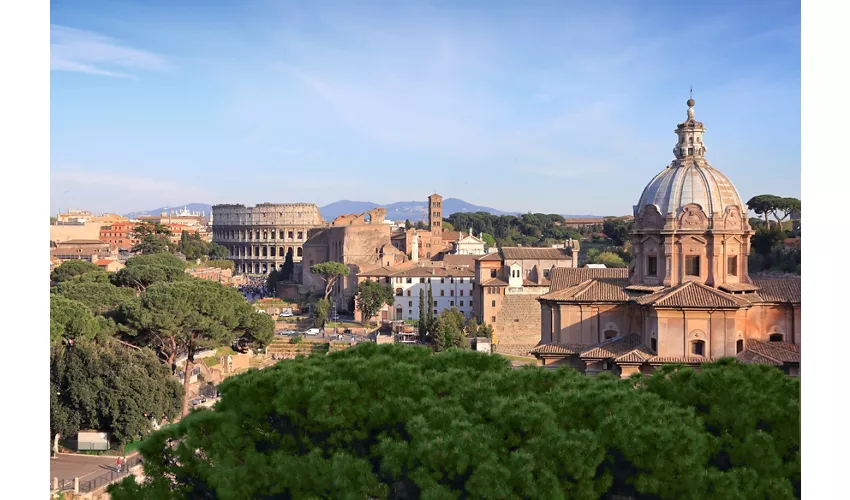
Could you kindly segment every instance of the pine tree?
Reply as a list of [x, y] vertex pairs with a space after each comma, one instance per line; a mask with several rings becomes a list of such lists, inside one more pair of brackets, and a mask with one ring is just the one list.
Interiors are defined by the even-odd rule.
[[419, 317], [418, 332], [421, 343], [426, 341], [425, 333], [427, 329], [425, 304], [424, 295], [424, 289], [420, 288], [419, 295]]

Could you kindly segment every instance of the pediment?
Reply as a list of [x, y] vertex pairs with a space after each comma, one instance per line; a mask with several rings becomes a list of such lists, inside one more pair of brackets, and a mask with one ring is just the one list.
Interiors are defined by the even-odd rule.
[[696, 204], [689, 204], [683, 207], [678, 217], [678, 222], [679, 228], [687, 230], [694, 229], [700, 229], [707, 228], [708, 222], [708, 218], [700, 205]]

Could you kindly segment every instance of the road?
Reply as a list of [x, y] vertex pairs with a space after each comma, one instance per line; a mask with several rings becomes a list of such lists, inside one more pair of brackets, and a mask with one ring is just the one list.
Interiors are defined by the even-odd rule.
[[100, 456], [59, 454], [55, 458], [50, 458], [50, 480], [55, 477], [62, 479], [72, 479], [75, 477], [79, 477], [81, 481], [87, 481], [107, 472], [115, 468], [117, 456], [106, 457]]

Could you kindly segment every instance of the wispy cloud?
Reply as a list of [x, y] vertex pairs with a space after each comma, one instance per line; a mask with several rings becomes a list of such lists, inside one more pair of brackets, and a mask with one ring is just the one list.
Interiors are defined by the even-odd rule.
[[70, 191], [75, 188], [95, 188], [99, 190], [111, 190], [122, 195], [148, 195], [155, 194], [160, 197], [181, 197], [200, 198], [210, 195], [208, 191], [196, 185], [166, 179], [146, 177], [132, 174], [126, 174], [119, 171], [107, 172], [91, 171], [73, 167], [51, 171], [51, 182], [58, 192]]
[[92, 32], [51, 24], [51, 70], [75, 72], [120, 78], [133, 78], [136, 71], [143, 70], [153, 70], [160, 71], [168, 68], [168, 64], [163, 57], [152, 52], [129, 47], [115, 39]]

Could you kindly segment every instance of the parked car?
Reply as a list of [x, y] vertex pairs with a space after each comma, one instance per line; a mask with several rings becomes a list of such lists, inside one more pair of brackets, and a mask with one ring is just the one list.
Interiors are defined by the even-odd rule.
[[256, 311], [259, 313], [264, 313], [265, 315], [266, 311], [263, 309], [260, 309]]
[[314, 336], [320, 334], [320, 330], [317, 328], [312, 328], [310, 329], [309, 329], [305, 332], [307, 336], [308, 335]]
[[352, 330], [349, 328], [347, 328], [343, 330], [343, 334], [347, 335], [351, 335], [352, 334]]
[[293, 315], [293, 313], [291, 309], [287, 308], [282, 311], [279, 316], [282, 318], [285, 317], [292, 317]]

